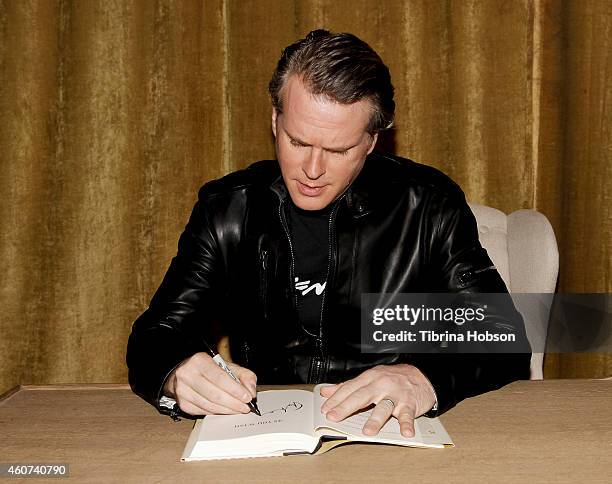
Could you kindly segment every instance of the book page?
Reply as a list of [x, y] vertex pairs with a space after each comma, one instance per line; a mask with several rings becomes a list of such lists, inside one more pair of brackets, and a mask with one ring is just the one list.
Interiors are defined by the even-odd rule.
[[261, 416], [252, 413], [231, 415], [213, 415], [204, 417], [198, 437], [198, 441], [224, 440], [241, 438], [272, 433], [300, 433], [314, 435], [313, 427], [312, 392], [301, 390], [275, 390], [258, 392], [257, 401]]

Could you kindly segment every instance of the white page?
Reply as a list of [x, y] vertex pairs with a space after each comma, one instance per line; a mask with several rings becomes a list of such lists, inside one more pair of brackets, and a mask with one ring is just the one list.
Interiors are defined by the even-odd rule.
[[198, 437], [198, 441], [224, 440], [241, 438], [268, 433], [300, 433], [313, 435], [312, 405], [312, 393], [304, 390], [277, 390], [257, 392], [257, 402], [261, 417], [253, 413], [227, 416], [223, 415], [208, 416], [204, 418]]

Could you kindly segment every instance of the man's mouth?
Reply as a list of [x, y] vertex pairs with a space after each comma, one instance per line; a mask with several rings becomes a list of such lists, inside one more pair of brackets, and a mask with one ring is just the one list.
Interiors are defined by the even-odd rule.
[[322, 192], [326, 185], [320, 186], [314, 186], [303, 183], [297, 180], [298, 189], [302, 195], [311, 197], [318, 196]]

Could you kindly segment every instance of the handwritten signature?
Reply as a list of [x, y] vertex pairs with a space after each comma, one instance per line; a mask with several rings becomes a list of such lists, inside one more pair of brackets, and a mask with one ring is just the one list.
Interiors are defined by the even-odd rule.
[[289, 411], [298, 411], [302, 409], [303, 408], [303, 404], [302, 403], [293, 401], [294, 402], [289, 403], [286, 405], [269, 411], [263, 412], [262, 411], [262, 416], [266, 414], [269, 414], [277, 412], [284, 412], [285, 414]]

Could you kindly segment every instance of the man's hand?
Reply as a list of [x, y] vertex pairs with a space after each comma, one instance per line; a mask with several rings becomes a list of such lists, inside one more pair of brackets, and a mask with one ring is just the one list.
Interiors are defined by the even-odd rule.
[[234, 374], [242, 384], [236, 382], [222, 369], [218, 366], [208, 354], [202, 352], [184, 360], [168, 377], [163, 389], [164, 394], [175, 399], [182, 411], [192, 415], [230, 414], [247, 413], [251, 410], [247, 405], [256, 395], [256, 387], [257, 377], [252, 371], [234, 364], [228, 364]]
[[375, 405], [372, 414], [363, 427], [363, 434], [368, 435], [376, 435], [391, 416], [395, 417], [399, 420], [401, 434], [405, 437], [414, 437], [414, 419], [431, 409], [435, 403], [436, 399], [435, 393], [428, 379], [415, 367], [411, 365], [403, 364], [399, 365], [380, 365], [365, 371], [357, 377], [342, 383], [321, 388], [321, 395], [328, 398], [320, 409], [330, 421], [340, 421], [371, 404]]

